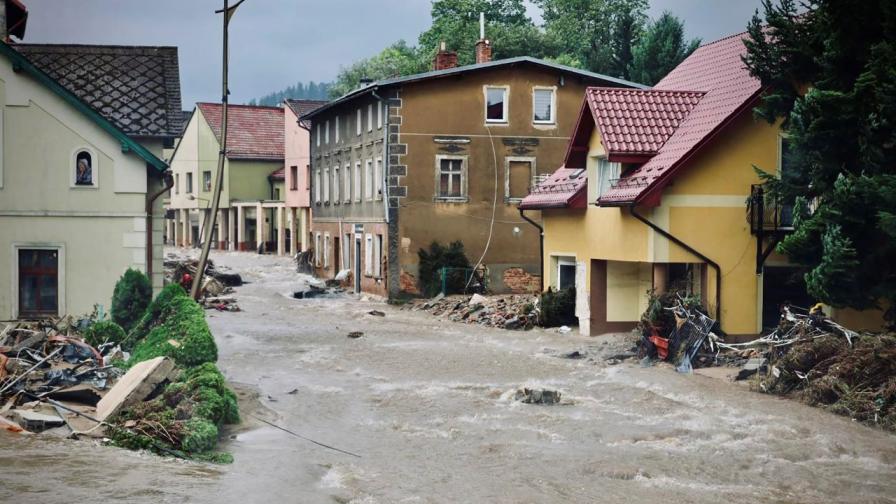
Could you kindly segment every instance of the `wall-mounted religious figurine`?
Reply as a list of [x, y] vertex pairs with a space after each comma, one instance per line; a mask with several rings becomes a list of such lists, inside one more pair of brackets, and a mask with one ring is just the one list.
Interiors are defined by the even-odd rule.
[[90, 186], [94, 185], [93, 172], [93, 162], [91, 154], [86, 151], [81, 151], [76, 155], [75, 162], [75, 185], [82, 186]]

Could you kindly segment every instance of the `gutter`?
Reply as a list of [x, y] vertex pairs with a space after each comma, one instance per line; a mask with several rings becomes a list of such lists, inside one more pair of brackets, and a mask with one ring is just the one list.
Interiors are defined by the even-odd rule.
[[524, 213], [524, 209], [518, 207], [519, 213], [522, 219], [523, 219], [539, 230], [540, 242], [540, 261], [539, 265], [540, 273], [540, 292], [544, 292], [544, 231], [543, 227], [528, 217]]
[[685, 243], [681, 240], [655, 224], [637, 212], [634, 205], [627, 207], [631, 215], [655, 231], [699, 258], [711, 266], [716, 271], [716, 294], [717, 298], [716, 303], [715, 314], [716, 322], [721, 326], [721, 269], [719, 265], [695, 249]]
[[146, 265], [147, 275], [150, 280], [152, 286], [153, 264], [153, 228], [152, 224], [153, 214], [153, 207], [154, 201], [162, 195], [170, 191], [174, 184], [173, 176], [172, 176], [170, 170], [163, 173], [163, 178], [164, 188], [151, 195], [147, 194], [145, 210], [146, 216]]

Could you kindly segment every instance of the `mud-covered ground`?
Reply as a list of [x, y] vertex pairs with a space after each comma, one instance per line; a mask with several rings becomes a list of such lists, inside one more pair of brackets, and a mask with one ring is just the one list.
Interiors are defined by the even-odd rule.
[[[536, 502], [851, 503], [896, 502], [896, 437], [794, 402], [750, 392], [741, 387], [699, 375], [678, 375], [668, 367], [641, 368], [635, 360], [611, 366], [603, 358], [626, 348], [621, 337], [589, 338], [543, 330], [514, 332], [440, 321], [424, 313], [395, 309], [377, 301], [347, 297], [295, 300], [289, 295], [308, 279], [295, 274], [288, 259], [227, 252], [212, 255], [217, 264], [234, 268], [250, 282], [236, 291], [242, 313], [207, 312], [220, 348], [220, 367], [241, 393], [244, 424], [230, 433], [224, 447], [234, 453], [235, 463], [223, 466], [183, 462], [82, 442], [0, 434], [0, 502], [199, 502], [343, 502], [376, 503]], [[554, 406], [526, 405], [513, 400], [514, 390], [524, 386], [560, 390], [564, 403]], [[314, 445], [256, 420], [265, 419], [301, 435], [361, 455], [359, 459]], [[587, 357], [567, 360], [558, 356], [578, 349]], [[346, 338], [350, 331], [363, 331], [361, 339]], [[385, 318], [367, 314], [373, 309], [385, 312]]]

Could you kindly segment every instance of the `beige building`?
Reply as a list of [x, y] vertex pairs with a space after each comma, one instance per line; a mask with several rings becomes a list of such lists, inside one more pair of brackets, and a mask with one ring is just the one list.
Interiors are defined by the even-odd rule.
[[87, 313], [98, 303], [108, 310], [115, 282], [128, 267], [149, 272], [156, 290], [162, 286], [162, 201], [152, 198], [164, 191], [166, 165], [161, 159], [163, 146], [171, 142], [172, 132], [180, 122], [180, 97], [176, 48], [134, 47], [14, 45], [0, 42], [0, 221], [0, 320]]
[[[212, 235], [212, 247], [223, 250], [257, 250], [285, 254], [294, 235], [295, 221], [288, 218], [284, 202], [284, 110], [279, 107], [228, 105], [227, 149], [219, 212]], [[166, 235], [171, 243], [185, 247], [200, 247], [206, 223], [210, 221], [213, 191], [217, 175], [218, 157], [220, 149], [222, 105], [215, 103], [198, 103], [170, 160], [174, 183], [166, 206], [174, 217], [167, 221]]]

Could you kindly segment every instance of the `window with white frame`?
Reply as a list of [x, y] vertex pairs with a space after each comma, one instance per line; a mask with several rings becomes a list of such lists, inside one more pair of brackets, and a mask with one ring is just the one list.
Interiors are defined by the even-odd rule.
[[330, 140], [330, 123], [328, 119], [324, 124], [324, 142], [325, 144], [329, 144]]
[[533, 179], [535, 175], [535, 157], [505, 157], [505, 202], [519, 202], [529, 194], [529, 190], [533, 183]]
[[364, 184], [365, 199], [369, 201], [373, 199], [373, 164], [372, 160], [368, 159], [365, 163], [365, 177]]
[[485, 91], [485, 114], [486, 122], [491, 123], [506, 123], [508, 116], [508, 87], [486, 86]]
[[358, 161], [355, 163], [353, 192], [355, 202], [361, 202], [361, 170], [361, 162]]
[[609, 162], [606, 158], [602, 157], [597, 159], [598, 195], [597, 193], [598, 198], [602, 196], [611, 188], [613, 183], [620, 177], [621, 167], [621, 163]]
[[557, 263], [556, 279], [556, 283], [555, 287], [559, 290], [575, 287], [576, 263], [574, 257], [559, 257], [555, 259]]
[[466, 173], [467, 169], [466, 156], [436, 156], [436, 198], [443, 200], [465, 200], [467, 195], [466, 188]]
[[321, 264], [321, 233], [317, 232], [314, 236], [314, 255], [315, 265], [319, 267]]
[[320, 146], [321, 142], [321, 128], [319, 123], [315, 126], [316, 134], [315, 132], [316, 140], [316, 146]]
[[324, 168], [322, 180], [323, 185], [322, 190], [322, 197], [324, 203], [329, 203], [330, 199], [329, 174], [329, 168]]
[[325, 232], [323, 242], [323, 266], [325, 269], [330, 267], [330, 234]]
[[365, 275], [369, 276], [373, 275], [373, 236], [369, 233], [365, 235]]
[[383, 125], [383, 110], [384, 104], [382, 103], [377, 103], [377, 129], [381, 129]]
[[372, 104], [368, 104], [367, 111], [367, 131], [370, 132], [373, 130], [373, 106], [375, 106], [371, 103]]
[[333, 167], [333, 181], [332, 185], [333, 189], [333, 202], [337, 204], [340, 202], [340, 169], [338, 164]]
[[383, 162], [382, 158], [378, 158], [375, 160], [374, 183], [374, 197], [378, 200], [382, 199], [383, 195]]
[[356, 112], [356, 133], [359, 137], [362, 133], [362, 111], [359, 107]]
[[555, 88], [535, 87], [533, 90], [533, 122], [536, 124], [554, 124], [556, 119], [555, 116]]
[[336, 116], [335, 119], [335, 141], [337, 144], [340, 140], [340, 120], [339, 116]]
[[314, 199], [317, 204], [321, 203], [321, 176], [320, 169], [315, 170], [314, 185]]
[[374, 251], [375, 255], [374, 262], [374, 276], [378, 278], [382, 278], [382, 266], [383, 244], [383, 235], [378, 233], [375, 237], [375, 247]]
[[344, 167], [343, 180], [343, 197], [346, 203], [349, 203], [351, 200], [351, 164], [347, 163]]
[[342, 246], [342, 255], [341, 259], [342, 263], [341, 269], [346, 270], [351, 268], [351, 250], [353, 241], [350, 233], [346, 233], [343, 237]]

